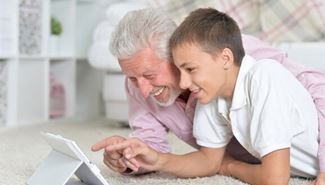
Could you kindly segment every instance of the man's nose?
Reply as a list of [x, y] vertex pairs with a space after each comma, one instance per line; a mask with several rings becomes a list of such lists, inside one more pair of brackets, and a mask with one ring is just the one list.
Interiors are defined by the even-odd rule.
[[149, 81], [148, 80], [144, 78], [140, 78], [139, 80], [138, 78], [138, 88], [140, 89], [141, 95], [145, 98], [147, 98], [152, 90], [153, 88]]
[[191, 84], [191, 80], [188, 74], [184, 74], [182, 71], [180, 74], [180, 80], [179, 85], [181, 89], [187, 89], [189, 88]]

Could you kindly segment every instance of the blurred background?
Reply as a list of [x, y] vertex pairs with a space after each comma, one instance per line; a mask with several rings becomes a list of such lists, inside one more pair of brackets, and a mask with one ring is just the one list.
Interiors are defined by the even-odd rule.
[[325, 52], [325, 4], [324, 0], [297, 0], [293, 1], [279, 0], [149, 0], [12, 0], [0, 0], [0, 127], [14, 127], [44, 122], [74, 120], [92, 120], [99, 119], [116, 120], [123, 124], [127, 123], [127, 103], [123, 88], [124, 82], [124, 77], [120, 70], [116, 59], [109, 53], [108, 46], [111, 33], [120, 19], [129, 11], [149, 7], [156, 7], [166, 12], [178, 25], [189, 12], [199, 7], [212, 7], [227, 13], [236, 20], [244, 33], [253, 35], [287, 52], [290, 58], [321, 70], [325, 70], [324, 64]]

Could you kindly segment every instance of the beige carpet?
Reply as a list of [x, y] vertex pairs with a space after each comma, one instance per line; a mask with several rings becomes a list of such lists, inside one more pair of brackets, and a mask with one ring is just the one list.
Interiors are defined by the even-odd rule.
[[[55, 122], [25, 126], [18, 128], [0, 128], [0, 185], [20, 185], [25, 184], [34, 171], [51, 150], [50, 146], [43, 140], [39, 133], [43, 131], [59, 134], [68, 138], [75, 140], [79, 146], [89, 158], [94, 163], [101, 169], [101, 173], [111, 185], [152, 185], [156, 184], [179, 185], [187, 184], [192, 185], [205, 185], [214, 184], [218, 185], [235, 184], [245, 184], [232, 178], [217, 175], [212, 177], [189, 179], [182, 179], [160, 173], [156, 173], [134, 177], [120, 175], [111, 171], [102, 164], [102, 152], [95, 153], [90, 151], [90, 146], [98, 140], [107, 136], [116, 135], [120, 135], [127, 136], [129, 132], [128, 128], [119, 127], [118, 124], [101, 120], [88, 122], [75, 121]], [[175, 153], [183, 153], [192, 149], [177, 139], [172, 135], [169, 136]], [[301, 179], [291, 179], [289, 184], [294, 185], [306, 185], [311, 182]]]

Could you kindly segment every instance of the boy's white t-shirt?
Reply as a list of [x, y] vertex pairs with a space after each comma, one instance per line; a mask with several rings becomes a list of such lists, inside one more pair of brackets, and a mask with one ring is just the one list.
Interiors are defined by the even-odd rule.
[[265, 155], [276, 150], [290, 147], [290, 156], [291, 174], [306, 177], [316, 176], [319, 172], [317, 156], [319, 141], [318, 120], [316, 108], [310, 95], [300, 83], [296, 80], [294, 76], [278, 63], [269, 59], [257, 62], [251, 57], [246, 55], [243, 60], [241, 66], [237, 79], [232, 101], [227, 103], [225, 99], [219, 98], [208, 104], [202, 105], [198, 101], [194, 119], [193, 132], [198, 144], [205, 147], [215, 148], [224, 147], [230, 140], [234, 135], [241, 144], [249, 153], [260, 159]]

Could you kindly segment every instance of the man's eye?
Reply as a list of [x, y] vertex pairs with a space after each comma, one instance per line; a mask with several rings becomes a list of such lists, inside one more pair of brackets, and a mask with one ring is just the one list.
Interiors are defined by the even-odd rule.
[[143, 76], [147, 79], [154, 79], [155, 77], [155, 75], [145, 75]]
[[129, 80], [133, 82], [136, 82], [136, 78], [132, 77], [129, 77]]

